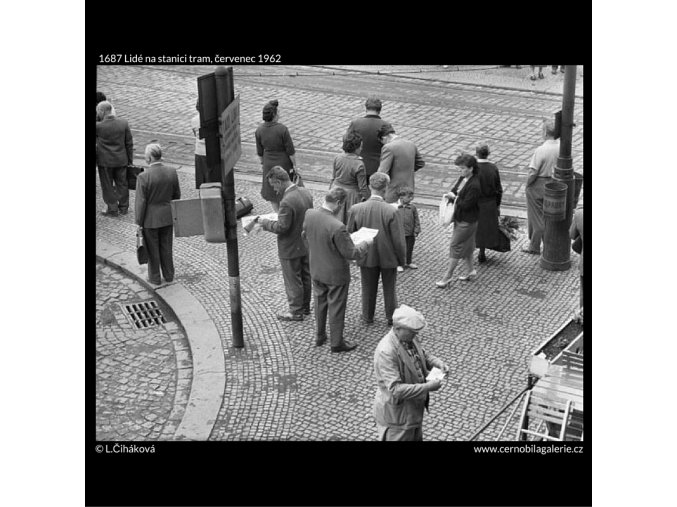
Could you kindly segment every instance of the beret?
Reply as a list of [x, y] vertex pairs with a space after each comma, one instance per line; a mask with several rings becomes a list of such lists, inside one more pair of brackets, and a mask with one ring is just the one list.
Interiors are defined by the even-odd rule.
[[426, 322], [424, 316], [416, 310], [408, 306], [403, 304], [394, 311], [392, 319], [394, 326], [406, 328], [417, 332], [421, 330], [426, 326]]

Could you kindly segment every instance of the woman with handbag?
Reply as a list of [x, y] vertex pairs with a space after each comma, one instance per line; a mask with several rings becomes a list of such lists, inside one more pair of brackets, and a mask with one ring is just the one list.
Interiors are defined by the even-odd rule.
[[339, 155], [334, 159], [332, 177], [330, 182], [329, 189], [339, 187], [345, 190], [346, 195], [345, 199], [337, 211], [335, 216], [345, 224], [347, 224], [348, 217], [348, 213], [353, 204], [367, 200], [371, 194], [367, 184], [366, 169], [360, 154], [362, 146], [362, 137], [358, 132], [350, 131], [344, 137], [342, 146], [344, 153]]
[[472, 258], [475, 247], [475, 236], [477, 229], [479, 210], [478, 204], [481, 193], [480, 183], [478, 177], [478, 163], [474, 156], [467, 154], [463, 154], [455, 159], [454, 163], [458, 168], [461, 175], [446, 197], [454, 203], [454, 211], [452, 219], [454, 226], [450, 247], [450, 261], [445, 277], [436, 283], [437, 288], [445, 288], [450, 284], [454, 270], [461, 259], [466, 263], [467, 274], [458, 278], [467, 281], [475, 279], [477, 275], [472, 263]]
[[270, 202], [274, 212], [278, 212], [281, 196], [276, 193], [268, 181], [268, 173], [273, 166], [280, 166], [290, 175], [290, 179], [294, 182], [295, 174], [295, 149], [289, 131], [286, 126], [279, 122], [278, 100], [271, 100], [263, 108], [262, 115], [263, 123], [256, 129], [255, 136], [257, 153], [262, 165], [262, 182], [261, 195], [265, 200]]

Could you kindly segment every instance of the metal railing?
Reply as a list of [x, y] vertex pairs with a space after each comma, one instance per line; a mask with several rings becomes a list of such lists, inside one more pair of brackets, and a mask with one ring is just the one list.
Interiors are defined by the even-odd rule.
[[509, 402], [495, 415], [469, 438], [468, 441], [473, 441], [507, 410], [511, 405], [515, 405], [512, 411], [508, 417], [496, 440], [500, 440], [500, 438], [506, 429], [512, 419], [515, 412], [520, 405], [521, 401], [524, 396], [533, 386], [530, 379], [528, 386], [524, 389]]

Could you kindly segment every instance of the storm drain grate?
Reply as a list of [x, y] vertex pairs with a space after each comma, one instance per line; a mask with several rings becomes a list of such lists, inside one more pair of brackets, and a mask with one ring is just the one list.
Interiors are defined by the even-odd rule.
[[138, 329], [143, 329], [162, 324], [167, 322], [163, 314], [156, 301], [151, 300], [149, 301], [122, 305], [123, 310], [130, 322]]

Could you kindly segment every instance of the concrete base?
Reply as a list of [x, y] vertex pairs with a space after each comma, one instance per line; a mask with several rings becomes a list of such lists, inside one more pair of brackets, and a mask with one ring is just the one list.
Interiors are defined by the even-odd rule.
[[541, 256], [540, 260], [540, 264], [541, 268], [551, 271], [565, 271], [571, 268], [571, 260], [561, 261], [550, 261]]

